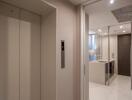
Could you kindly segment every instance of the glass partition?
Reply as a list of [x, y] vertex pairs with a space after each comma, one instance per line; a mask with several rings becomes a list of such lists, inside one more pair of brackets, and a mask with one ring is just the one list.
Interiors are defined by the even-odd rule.
[[108, 100], [108, 99], [112, 100], [114, 96], [114, 99], [127, 99], [131, 100], [132, 96], [131, 95], [130, 87], [132, 87], [132, 70], [131, 66], [132, 58], [131, 60], [132, 51], [131, 42], [132, 44], [132, 39], [131, 33], [132, 35], [132, 29], [131, 22], [127, 22], [131, 20], [131, 16], [130, 12], [131, 8], [131, 3], [126, 0], [102, 0], [95, 3], [88, 4], [85, 8], [86, 12], [89, 16], [89, 31], [90, 29], [89, 36], [89, 46], [88, 44], [89, 50], [89, 94], [90, 100]]
[[[109, 45], [108, 47], [109, 42], [108, 27], [104, 27], [104, 28], [95, 29], [94, 31], [94, 29], [89, 32], [89, 42], [88, 40], [89, 44], [88, 42], [89, 46], [89, 62], [90, 60], [89, 67], [89, 74], [90, 72], [89, 76], [90, 82], [92, 82], [101, 84], [105, 85], [108, 84], [109, 76], [108, 65], [109, 67], [108, 61], [109, 55], [108, 51], [109, 53]], [[101, 66], [101, 70], [100, 68]]]
[[[90, 82], [93, 82], [99, 84], [110, 85], [113, 80], [119, 73], [119, 62], [118, 64], [119, 47], [118, 42], [119, 36], [126, 36], [130, 35], [131, 31], [131, 25], [130, 23], [126, 23], [124, 24], [120, 24], [106, 27], [97, 29], [94, 30], [94, 29], [89, 32], [89, 39], [88, 43], [89, 49], [89, 58], [88, 58], [90, 62], [89, 63], [89, 78]], [[129, 53], [130, 56], [130, 51], [128, 51]], [[130, 69], [128, 69], [129, 71], [130, 74]]]

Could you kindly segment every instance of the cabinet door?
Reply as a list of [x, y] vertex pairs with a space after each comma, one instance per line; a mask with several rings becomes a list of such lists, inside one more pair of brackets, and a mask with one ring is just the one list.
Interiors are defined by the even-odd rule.
[[23, 10], [21, 10], [20, 21], [20, 100], [40, 100], [40, 18], [39, 16]]
[[19, 9], [16, 8], [2, 3], [0, 3], [0, 100], [19, 100], [19, 18], [18, 20]]

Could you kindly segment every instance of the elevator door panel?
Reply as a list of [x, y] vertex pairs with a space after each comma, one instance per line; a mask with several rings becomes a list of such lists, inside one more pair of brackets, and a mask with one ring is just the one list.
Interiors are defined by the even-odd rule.
[[40, 17], [36, 15], [31, 13], [24, 10], [21, 10], [20, 19], [20, 100], [40, 100]]
[[40, 16], [34, 14], [29, 12], [4, 3], [0, 3], [0, 100], [40, 100]]
[[0, 3], [0, 100], [19, 100], [19, 21], [18, 16], [19, 9], [16, 8], [5, 4]]

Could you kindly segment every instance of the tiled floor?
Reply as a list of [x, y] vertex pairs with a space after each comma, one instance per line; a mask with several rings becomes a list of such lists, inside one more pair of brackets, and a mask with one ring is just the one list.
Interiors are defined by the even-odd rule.
[[90, 93], [90, 100], [132, 100], [132, 94], [131, 85], [131, 81], [130, 77], [124, 76], [117, 76], [115, 80], [114, 80], [110, 86], [106, 86], [93, 83], [90, 83], [90, 91], [89, 89]]

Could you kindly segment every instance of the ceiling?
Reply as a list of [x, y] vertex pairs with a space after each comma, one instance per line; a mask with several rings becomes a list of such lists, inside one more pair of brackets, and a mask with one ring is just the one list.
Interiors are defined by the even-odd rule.
[[31, 11], [40, 15], [44, 15], [53, 10], [53, 7], [52, 7], [45, 3], [41, 0], [0, 0], [2, 1], [13, 5], [18, 7], [23, 8], [27, 10]]
[[68, 0], [71, 2], [75, 5], [77, 5], [81, 4], [86, 5], [96, 2], [100, 1], [101, 0]]
[[90, 0], [70, 0], [73, 4], [78, 5], [82, 3], [88, 1], [92, 1]]
[[112, 11], [113, 15], [115, 16], [118, 21], [119, 22], [132, 21], [132, 5], [128, 6]]
[[[117, 35], [126, 34], [130, 34], [131, 32], [131, 23], [126, 23], [122, 24], [116, 25], [110, 27], [109, 30], [109, 35]], [[104, 35], [108, 35], [108, 27], [103, 27], [103, 28], [92, 30], [88, 33], [90, 34], [97, 34]]]
[[113, 34], [120, 34], [118, 35], [123, 34], [128, 34], [129, 33], [130, 35], [131, 31], [131, 23], [127, 23], [125, 24], [112, 26], [110, 28], [110, 32], [108, 33]]
[[[113, 11], [118, 10], [116, 9], [124, 8], [128, 6], [132, 5], [132, 0], [115, 0], [115, 3], [114, 4], [110, 4], [110, 0], [102, 0], [98, 2], [87, 6], [85, 8], [86, 12], [89, 16], [89, 24], [90, 30], [93, 30], [105, 27], [110, 26], [121, 24], [117, 18], [113, 13]], [[122, 30], [121, 31], [122, 33]]]

